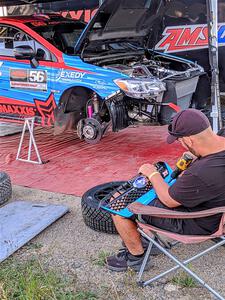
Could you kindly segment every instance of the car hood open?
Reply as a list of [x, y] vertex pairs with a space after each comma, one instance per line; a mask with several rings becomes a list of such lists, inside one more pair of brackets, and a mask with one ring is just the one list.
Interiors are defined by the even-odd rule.
[[125, 41], [132, 41], [137, 42], [143, 46], [145, 44], [149, 44], [148, 38], [152, 30], [153, 26], [161, 16], [164, 5], [164, 0], [137, 0], [133, 1], [129, 0], [106, 0], [99, 9], [82, 34], [75, 48], [76, 53], [80, 52], [86, 43], [90, 44], [97, 41], [102, 42]]

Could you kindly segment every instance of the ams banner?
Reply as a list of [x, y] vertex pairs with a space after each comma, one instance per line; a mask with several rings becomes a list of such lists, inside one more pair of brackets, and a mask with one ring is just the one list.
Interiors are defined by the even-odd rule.
[[[166, 27], [162, 35], [162, 39], [159, 41], [155, 47], [155, 49], [169, 53], [187, 51], [206, 48], [208, 47], [208, 28], [206, 24], [200, 24], [196, 25], [172, 26]], [[218, 40], [219, 46], [225, 45], [225, 23], [220, 23], [218, 26]]]

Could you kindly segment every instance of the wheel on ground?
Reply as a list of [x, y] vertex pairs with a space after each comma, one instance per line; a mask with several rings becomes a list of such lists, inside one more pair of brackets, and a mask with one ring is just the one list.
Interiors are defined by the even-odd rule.
[[0, 205], [4, 204], [6, 202], [11, 198], [12, 194], [12, 189], [11, 182], [10, 178], [8, 174], [4, 172], [0, 172]]
[[116, 188], [120, 186], [126, 182], [124, 180], [119, 182], [112, 182], [100, 185], [92, 188], [85, 193], [82, 197], [81, 205], [82, 207], [82, 213], [85, 224], [92, 229], [98, 231], [112, 234], [116, 234], [117, 232], [112, 220], [110, 213], [99, 207], [101, 200]]

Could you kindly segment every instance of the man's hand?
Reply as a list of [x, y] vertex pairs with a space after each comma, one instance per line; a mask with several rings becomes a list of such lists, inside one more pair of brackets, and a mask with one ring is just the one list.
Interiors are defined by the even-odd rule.
[[150, 164], [145, 164], [140, 167], [139, 172], [141, 173], [148, 178], [150, 178], [150, 180], [160, 201], [165, 205], [170, 208], [172, 208], [180, 206], [181, 204], [171, 198], [168, 192], [169, 188], [169, 185], [163, 180], [162, 176], [150, 176], [154, 173], [157, 172], [156, 168], [154, 165]]
[[139, 170], [139, 173], [143, 174], [144, 176], [148, 177], [152, 174], [157, 171], [155, 166], [151, 164], [145, 164], [141, 166]]

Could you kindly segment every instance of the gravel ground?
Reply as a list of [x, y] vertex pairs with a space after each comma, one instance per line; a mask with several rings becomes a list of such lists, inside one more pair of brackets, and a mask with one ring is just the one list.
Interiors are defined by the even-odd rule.
[[[130, 271], [126, 273], [116, 273], [108, 271], [106, 267], [102, 264], [101, 256], [106, 253], [112, 253], [118, 250], [121, 244], [118, 236], [105, 234], [96, 232], [86, 227], [82, 219], [80, 203], [80, 199], [73, 196], [58, 194], [16, 186], [13, 187], [13, 201], [18, 200], [24, 200], [69, 205], [71, 212], [56, 222], [28, 244], [14, 254], [18, 260], [28, 259], [36, 255], [45, 267], [56, 269], [62, 274], [71, 276], [74, 280], [76, 286], [85, 291], [91, 291], [98, 295], [98, 299], [118, 300], [155, 299], [160, 300], [166, 299], [170, 300], [175, 299], [185, 300], [212, 299], [212, 296], [203, 288], [198, 286], [190, 288], [184, 288], [174, 285], [171, 281], [175, 273], [150, 287], [142, 288], [137, 287], [135, 282], [136, 274]], [[222, 247], [213, 253], [206, 256], [191, 264], [192, 271], [197, 270], [200, 275], [215, 288], [225, 296], [225, 288], [224, 284], [225, 276], [224, 272], [225, 248]], [[210, 244], [206, 244], [174, 247], [173, 252], [178, 256], [184, 259], [194, 254]], [[152, 258], [153, 268], [149, 271], [145, 273], [145, 277], [149, 277], [158, 273], [167, 267], [173, 265], [162, 255]]]

